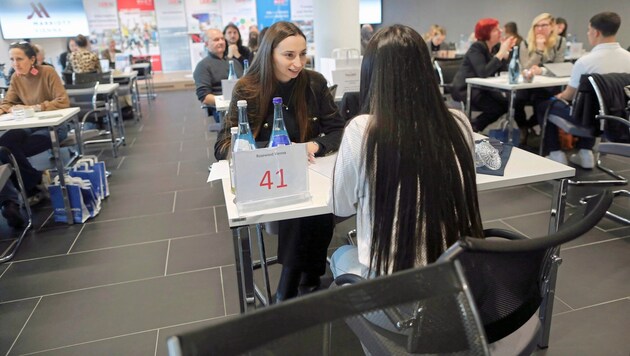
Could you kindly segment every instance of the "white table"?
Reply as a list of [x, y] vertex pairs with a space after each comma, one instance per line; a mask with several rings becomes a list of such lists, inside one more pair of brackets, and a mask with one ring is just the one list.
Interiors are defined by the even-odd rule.
[[[110, 83], [108, 84], [99, 84], [96, 93], [97, 95], [105, 97], [107, 102], [108, 118], [108, 122], [110, 130], [111, 138], [110, 140], [94, 140], [89, 142], [107, 142], [111, 141], [112, 146], [113, 156], [117, 158], [117, 150], [118, 146], [126, 144], [125, 137], [124, 123], [122, 117], [122, 112], [119, 104], [117, 91], [120, 86], [118, 83]], [[68, 96], [71, 97], [81, 95], [85, 95], [85, 89], [66, 89]]]
[[[68, 224], [73, 224], [73, 216], [66, 188], [64, 176], [64, 168], [63, 161], [60, 155], [60, 142], [56, 132], [56, 128], [72, 119], [75, 123], [75, 127], [79, 127], [78, 118], [79, 108], [67, 108], [51, 111], [37, 112], [34, 117], [18, 121], [12, 119], [8, 120], [5, 119], [12, 116], [10, 114], [0, 115], [0, 130], [39, 128], [48, 127], [50, 132], [53, 155], [56, 167], [59, 174], [60, 182]], [[82, 155], [82, 143], [80, 130], [75, 130], [76, 139], [79, 156]]]
[[509, 120], [508, 129], [509, 129], [508, 142], [512, 143], [514, 139], [512, 136], [514, 124], [514, 103], [516, 91], [520, 90], [560, 86], [568, 85], [569, 77], [557, 77], [535, 76], [531, 83], [508, 84], [508, 76], [498, 76], [500, 77], [478, 78], [470, 78], [466, 79], [467, 87], [467, 98], [466, 113], [468, 117], [471, 117], [471, 100], [472, 88], [475, 87], [486, 89], [494, 89], [509, 92], [509, 105], [508, 116]]
[[118, 83], [120, 86], [117, 91], [119, 96], [127, 95], [127, 91], [131, 94], [133, 114], [138, 123], [142, 117], [141, 106], [139, 101], [140, 95], [137, 79], [138, 75], [137, 71], [133, 70], [129, 72], [124, 72], [116, 71], [111, 74], [111, 83]]
[[[276, 207], [240, 215], [234, 202], [235, 195], [231, 191], [228, 162], [222, 161], [215, 163], [212, 167], [210, 177], [220, 178], [222, 182], [229, 224], [232, 229], [234, 245], [241, 312], [244, 312], [255, 303], [255, 293], [261, 294], [255, 288], [253, 280], [253, 264], [251, 254], [249, 224], [256, 224], [258, 234], [262, 233], [258, 224], [273, 221], [325, 214], [333, 212], [331, 195], [332, 177], [336, 155], [332, 155], [327, 157], [317, 158], [316, 163], [309, 166], [309, 188], [312, 198], [311, 202]], [[567, 184], [566, 178], [575, 176], [575, 169], [533, 154], [515, 147], [514, 146], [503, 176], [477, 175], [477, 189], [481, 191], [551, 180], [555, 180], [549, 231], [556, 231], [564, 218], [564, 210]], [[483, 138], [483, 136], [475, 134], [475, 139]], [[263, 273], [265, 284], [268, 284], [267, 278]]]
[[141, 62], [143, 63], [137, 63], [130, 65], [131, 69], [139, 72], [138, 79], [146, 81], [145, 82], [146, 95], [149, 105], [151, 105], [151, 100], [154, 100], [157, 96], [154, 89], [153, 79], [151, 71], [151, 63]]

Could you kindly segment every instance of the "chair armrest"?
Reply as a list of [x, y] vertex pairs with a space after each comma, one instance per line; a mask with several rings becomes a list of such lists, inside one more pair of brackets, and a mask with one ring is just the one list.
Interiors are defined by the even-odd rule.
[[346, 273], [348, 274], [343, 274], [334, 279], [333, 283], [334, 284], [330, 286], [342, 286], [348, 284], [354, 284], [365, 280], [366, 279], [356, 274]]
[[498, 237], [507, 239], [512, 240], [520, 240], [527, 239], [529, 238], [521, 234], [510, 230], [500, 229], [483, 229], [484, 237], [488, 238], [489, 237]]
[[598, 115], [597, 114], [596, 119], [604, 121], [611, 121], [616, 122], [622, 124], [626, 126], [630, 129], [630, 121], [627, 120], [621, 117], [609, 115]]

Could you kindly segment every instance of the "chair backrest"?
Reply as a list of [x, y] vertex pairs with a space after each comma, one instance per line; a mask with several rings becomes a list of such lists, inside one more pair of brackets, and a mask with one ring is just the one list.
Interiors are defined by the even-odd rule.
[[93, 72], [91, 73], [75, 73], [74, 77], [74, 81], [73, 84], [76, 84], [93, 83], [102, 81], [103, 77], [102, 73]]
[[91, 110], [96, 108], [97, 104], [97, 93], [99, 82], [95, 81], [96, 82], [89, 82], [77, 84], [66, 84], [65, 87], [68, 92], [69, 98], [72, 106], [80, 107], [82, 112]]
[[579, 85], [577, 89], [577, 93], [572, 103], [571, 110], [571, 115], [574, 122], [582, 123], [582, 126], [589, 127], [597, 127], [599, 126], [595, 118], [600, 109], [595, 92], [591, 83], [588, 79], [589, 73], [581, 76]]
[[346, 122], [358, 115], [361, 109], [360, 96], [360, 92], [346, 92], [343, 96], [339, 107], [340, 115], [344, 118]]
[[[612, 201], [612, 192], [604, 191], [598, 198], [590, 201], [585, 211], [586, 215], [574, 223], [565, 223], [558, 232], [544, 237], [530, 239], [523, 237], [517, 240], [495, 240], [472, 238], [464, 238], [450, 248], [440, 257], [439, 261], [456, 260], [461, 262], [486, 333], [488, 342], [492, 343], [510, 334], [518, 329], [533, 316], [546, 296], [548, 280], [552, 262], [560, 245], [581, 236], [597, 224], [605, 214]], [[512, 232], [502, 235], [500, 230], [493, 230], [492, 236], [513, 238], [519, 235]]]
[[447, 86], [451, 85], [456, 74], [463, 62], [463, 58], [455, 58], [451, 59], [434, 59], [434, 66], [438, 75], [438, 80], [439, 78], [441, 86]]
[[133, 57], [132, 62], [133, 60], [133, 64], [146, 63], [150, 64], [149, 65], [149, 66], [145, 68], [144, 67], [138, 68], [134, 68], [138, 73], [138, 77], [143, 77], [152, 73], [152, 68], [150, 56], [148, 57]]
[[[589, 76], [589, 81], [592, 86], [600, 108], [599, 115], [609, 115], [616, 116], [623, 119], [628, 120], [630, 115], [630, 96], [626, 93], [625, 88], [630, 85], [630, 73], [611, 73], [607, 74], [593, 74]], [[600, 127], [603, 133], [603, 139], [607, 141], [630, 143], [630, 132], [627, 125], [613, 121], [603, 121], [604, 125]]]
[[[447, 301], [448, 306], [442, 305], [427, 312], [415, 308], [409, 321], [410, 336], [398, 334], [393, 336], [403, 337], [402, 346], [395, 339], [389, 339], [387, 333], [381, 334], [376, 326], [378, 337], [391, 342], [384, 342], [385, 352], [372, 354], [393, 354], [392, 350], [404, 349], [422, 350], [426, 347], [438, 353], [458, 345], [462, 354], [477, 355], [489, 355], [483, 333], [459, 266], [454, 262], [434, 264], [425, 268], [405, 271], [389, 276], [381, 277], [355, 284], [312, 294], [238, 316], [200, 330], [169, 338], [169, 355], [238, 355], [247, 353], [256, 354], [326, 354], [332, 349], [334, 354], [344, 355], [362, 353], [362, 347], [345, 325], [344, 320], [353, 319], [364, 319], [366, 314], [401, 305], [415, 305], [421, 302], [433, 305], [438, 301]], [[454, 337], [461, 336], [463, 341]]]

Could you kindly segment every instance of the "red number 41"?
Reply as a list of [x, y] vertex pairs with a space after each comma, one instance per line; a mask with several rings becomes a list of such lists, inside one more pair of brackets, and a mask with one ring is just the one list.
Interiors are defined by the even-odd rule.
[[[274, 184], [271, 179], [271, 174], [269, 170], [264, 173], [264, 174], [260, 182], [259, 186], [264, 187], [266, 186], [270, 191], [272, 189], [271, 188]], [[279, 175], [280, 179], [280, 184], [275, 187], [277, 188], [282, 188], [287, 187], [287, 185], [284, 181], [284, 174], [283, 169], [281, 169], [274, 174]]]

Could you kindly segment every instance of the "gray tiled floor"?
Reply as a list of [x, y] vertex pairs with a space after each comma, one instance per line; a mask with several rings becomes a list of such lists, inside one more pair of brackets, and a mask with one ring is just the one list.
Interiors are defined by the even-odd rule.
[[[95, 355], [166, 355], [165, 341], [168, 336], [218, 322], [238, 313], [236, 280], [231, 237], [219, 184], [206, 184], [207, 168], [212, 159], [215, 135], [207, 132], [207, 121], [191, 92], [160, 93], [150, 109], [143, 100], [144, 118], [140, 124], [127, 122], [128, 145], [120, 150], [121, 157], [113, 158], [109, 149], [93, 148], [106, 162], [113, 174], [110, 179], [111, 196], [103, 204], [101, 214], [83, 225], [67, 226], [52, 222], [50, 205], [36, 207], [36, 224], [14, 261], [0, 266], [0, 354]], [[629, 355], [630, 347], [627, 337], [630, 331], [630, 228], [610, 221], [602, 221], [597, 228], [563, 248], [554, 313], [550, 347], [539, 355]], [[547, 228], [551, 184], [540, 184], [480, 193], [480, 199], [485, 226], [515, 229], [531, 237], [544, 235]], [[630, 175], [630, 160], [607, 158], [608, 164]], [[594, 189], [570, 187], [569, 204], [576, 204], [578, 196]], [[615, 203], [615, 207], [630, 216], [630, 198]], [[0, 236], [14, 236], [13, 232], [0, 220]], [[352, 227], [352, 219], [340, 226], [340, 233]], [[271, 271], [272, 280], [277, 280], [278, 269], [275, 265]], [[37, 163], [49, 164], [48, 158], [41, 156]], [[581, 175], [596, 175], [600, 173], [579, 171]], [[273, 240], [269, 242], [268, 251], [275, 249]], [[332, 251], [341, 239], [334, 239]]]

